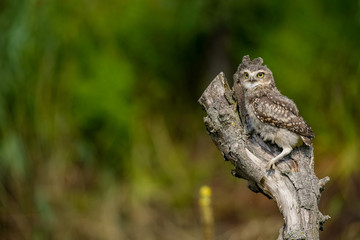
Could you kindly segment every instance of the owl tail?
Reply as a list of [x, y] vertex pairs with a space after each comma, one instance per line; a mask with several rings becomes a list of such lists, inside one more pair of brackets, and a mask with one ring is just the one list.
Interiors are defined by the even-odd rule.
[[300, 136], [303, 142], [304, 143], [308, 146], [312, 146], [312, 142], [311, 138], [303, 136]]

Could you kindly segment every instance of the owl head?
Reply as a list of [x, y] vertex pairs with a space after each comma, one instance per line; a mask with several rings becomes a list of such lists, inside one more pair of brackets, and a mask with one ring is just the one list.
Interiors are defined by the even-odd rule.
[[251, 61], [249, 55], [243, 56], [242, 62], [239, 66], [236, 73], [234, 75], [234, 83], [243, 86], [245, 90], [254, 89], [258, 87], [275, 87], [275, 84], [272, 73], [268, 67], [263, 65], [263, 59], [260, 57], [256, 58]]

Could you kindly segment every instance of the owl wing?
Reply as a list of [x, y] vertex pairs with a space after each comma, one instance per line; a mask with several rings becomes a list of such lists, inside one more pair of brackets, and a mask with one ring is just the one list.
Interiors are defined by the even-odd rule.
[[285, 101], [280, 97], [277, 96], [273, 97], [262, 96], [254, 99], [252, 104], [254, 112], [257, 118], [262, 122], [274, 126], [287, 129], [302, 136], [310, 139], [314, 137], [314, 134], [312, 130], [307, 124], [303, 118], [299, 114], [296, 105], [291, 101]]

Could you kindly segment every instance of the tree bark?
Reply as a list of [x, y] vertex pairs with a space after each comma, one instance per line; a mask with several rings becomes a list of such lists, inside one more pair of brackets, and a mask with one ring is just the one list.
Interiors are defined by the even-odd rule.
[[276, 170], [266, 171], [266, 165], [269, 160], [280, 153], [280, 150], [276, 145], [263, 141], [260, 136], [254, 133], [250, 135], [245, 134], [246, 122], [243, 103], [241, 99], [236, 102], [233, 97], [233, 92], [230, 88], [224, 74], [220, 73], [210, 84], [199, 99], [199, 102], [208, 114], [204, 119], [207, 130], [212, 139], [225, 158], [231, 162], [235, 168], [232, 172], [234, 176], [248, 180], [248, 186], [253, 192], [265, 194], [264, 195], [275, 200], [284, 219], [284, 224], [279, 233], [278, 240], [287, 239], [309, 239], [314, 240], [319, 239], [319, 229], [322, 230], [323, 223], [331, 217], [322, 215], [318, 208], [318, 203], [325, 184], [330, 180], [329, 176], [319, 180], [314, 173], [313, 148], [305, 145], [296, 148], [286, 157], [277, 164]]

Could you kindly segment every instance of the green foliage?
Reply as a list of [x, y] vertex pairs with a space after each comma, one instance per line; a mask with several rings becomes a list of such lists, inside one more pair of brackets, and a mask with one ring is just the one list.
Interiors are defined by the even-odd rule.
[[[360, 112], [359, 103], [360, 9], [355, 1], [310, 1], [294, 2], [270, 1], [156, 0], [61, 1], [57, 0], [8, 0], [0, 2], [0, 195], [1, 212], [0, 223], [6, 227], [0, 233], [0, 239], [166, 239], [177, 234], [182, 239], [200, 238], [200, 229], [192, 208], [198, 187], [205, 183], [214, 185], [214, 209], [223, 209], [216, 214], [223, 223], [228, 220], [229, 207], [247, 200], [247, 193], [243, 185], [238, 192], [242, 197], [234, 198], [216, 195], [224, 189], [230, 190], [238, 187], [238, 181], [231, 179], [221, 157], [206, 135], [197, 99], [211, 79], [221, 70], [230, 78], [243, 55], [261, 56], [273, 72], [279, 89], [297, 103], [300, 111], [315, 132], [316, 169], [319, 176], [330, 175], [333, 179], [324, 206], [338, 226], [342, 226], [342, 212], [351, 211], [355, 224], [360, 218], [354, 210], [358, 205], [359, 194], [350, 197], [353, 185], [347, 182], [353, 178], [354, 185], [359, 184], [359, 154]], [[255, 214], [244, 208], [243, 221], [248, 222]], [[266, 238], [277, 235], [276, 231], [271, 235], [257, 235]], [[348, 189], [340, 194], [336, 189]], [[267, 218], [264, 214], [253, 218]], [[351, 204], [346, 203], [347, 198], [353, 200]]]

